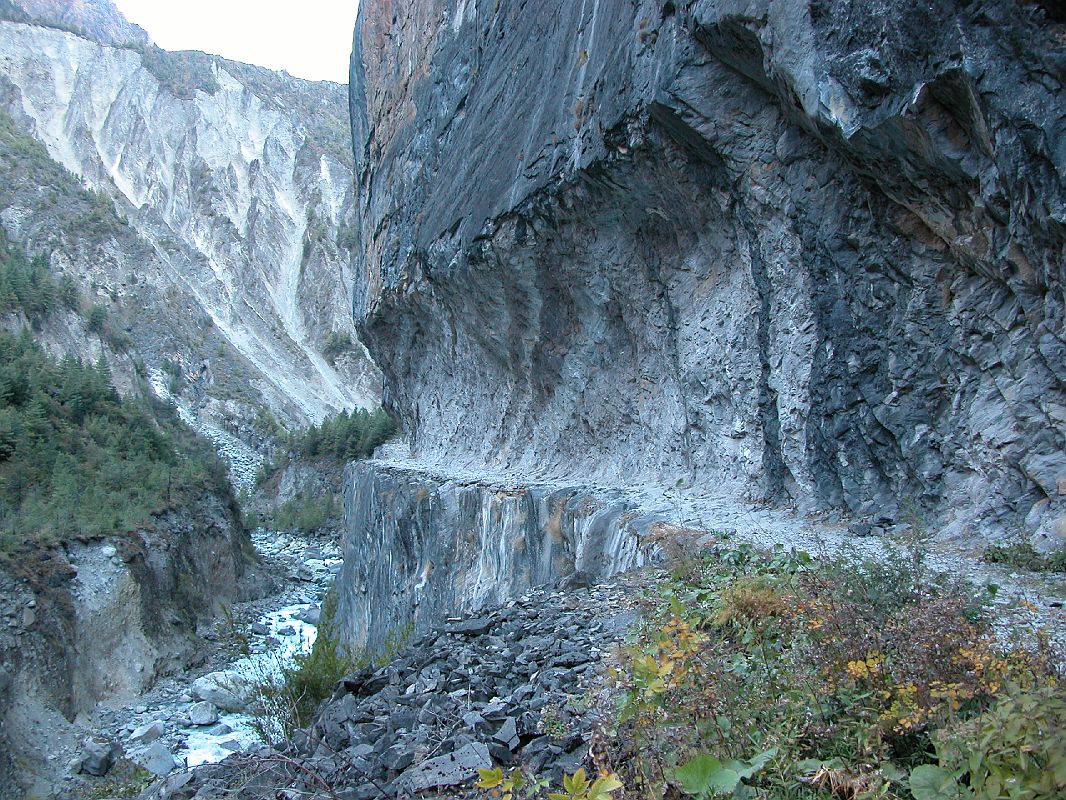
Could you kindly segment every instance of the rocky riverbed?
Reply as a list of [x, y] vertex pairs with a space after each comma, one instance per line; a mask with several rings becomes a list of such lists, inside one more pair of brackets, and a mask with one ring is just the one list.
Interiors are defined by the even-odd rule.
[[438, 790], [454, 793], [482, 768], [521, 762], [537, 773], [559, 779], [564, 771], [573, 773], [587, 758], [597, 722], [606, 663], [636, 619], [641, 587], [648, 581], [648, 573], [631, 573], [593, 587], [585, 586], [579, 574], [554, 588], [537, 589], [477, 616], [451, 619], [417, 639], [382, 668], [367, 667], [343, 680], [311, 729], [297, 736], [284, 752], [264, 747], [214, 766], [172, 775], [146, 795], [154, 800], [189, 800], [193, 798], [240, 798], [244, 800], [311, 795], [352, 800], [401, 796]]
[[204, 653], [201, 667], [194, 672], [166, 677], [133, 703], [98, 708], [92, 715], [82, 715], [77, 721], [86, 732], [80, 751], [71, 757], [65, 797], [92, 788], [94, 779], [108, 775], [114, 766], [127, 762], [159, 777], [177, 770], [217, 762], [234, 753], [262, 746], [263, 724], [257, 706], [256, 686], [276, 676], [299, 653], [309, 652], [316, 637], [322, 599], [341, 563], [339, 551], [331, 540], [257, 529], [251, 536], [265, 572], [273, 581], [275, 590], [263, 599], [236, 604], [219, 617], [209, 630], [203, 631]]

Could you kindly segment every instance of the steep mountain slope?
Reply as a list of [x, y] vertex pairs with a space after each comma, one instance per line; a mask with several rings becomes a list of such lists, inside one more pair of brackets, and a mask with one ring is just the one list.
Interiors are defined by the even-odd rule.
[[[150, 46], [135, 49], [110, 47], [52, 28], [5, 22], [0, 24], [0, 104], [16, 126], [43, 143], [49, 155], [103, 199], [113, 201], [128, 230], [86, 238], [54, 185], [10, 184], [2, 218], [9, 234], [35, 251], [55, 250], [56, 236], [68, 239], [77, 258], [62, 269], [130, 308], [141, 307], [147, 319], [131, 320], [131, 335], [150, 371], [158, 373], [166, 360], [178, 366], [184, 391], [180, 404], [239, 433], [263, 405], [286, 420], [315, 420], [336, 409], [374, 404], [379, 391], [376, 371], [355, 339], [351, 317], [352, 273], [346, 220], [352, 197], [343, 86], [310, 82], [196, 53], [170, 54]], [[324, 356], [330, 342], [343, 346]]]
[[[87, 731], [76, 719], [102, 702], [136, 696], [163, 675], [187, 668], [202, 655], [197, 626], [209, 621], [219, 606], [256, 591], [259, 581], [227, 473], [208, 441], [196, 437], [153, 397], [143, 376], [129, 368], [125, 333], [78, 292], [75, 282], [51, 276], [46, 257], [28, 259], [0, 235], [0, 615], [0, 799], [53, 795]], [[0, 127], [0, 164], [9, 165], [13, 142], [33, 146]]]
[[36, 21], [62, 26], [105, 44], [138, 44], [147, 45], [151, 43], [150, 37], [143, 29], [127, 20], [110, 0], [0, 0], [0, 7], [9, 6], [13, 15], [22, 12], [28, 19], [18, 21]]
[[1066, 238], [1065, 32], [1035, 3], [717, 1], [535, 4], [506, 0], [492, 6], [449, 0], [396, 5], [368, 0], [359, 9], [351, 87], [365, 287], [358, 297], [367, 338], [418, 461], [450, 474], [496, 471], [524, 480], [672, 486], [679, 479], [695, 493], [791, 503], [806, 511], [841, 511], [878, 523], [915, 511], [967, 544], [1023, 531], [1048, 548], [1066, 543], [1066, 343], [1063, 290]]

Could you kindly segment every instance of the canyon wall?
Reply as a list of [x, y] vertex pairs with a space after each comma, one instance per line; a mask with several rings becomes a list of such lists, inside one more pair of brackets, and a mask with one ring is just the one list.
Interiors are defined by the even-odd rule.
[[56, 28], [0, 20], [0, 104], [5, 138], [17, 141], [4, 165], [10, 178], [2, 190], [0, 220], [10, 238], [31, 252], [51, 256], [54, 271], [72, 276], [100, 306], [124, 313], [131, 345], [150, 373], [179, 373], [178, 404], [252, 441], [243, 428], [264, 407], [289, 424], [305, 424], [338, 409], [376, 405], [381, 379], [356, 337], [352, 316], [352, 173], [344, 86], [313, 82], [195, 52], [168, 53], [146, 43], [114, 47]]
[[207, 491], [184, 508], [161, 515], [152, 527], [94, 542], [69, 542], [50, 548], [30, 549], [0, 563], [0, 799], [51, 795], [61, 783], [71, 758], [78, 757], [84, 719], [99, 703], [130, 702], [164, 675], [193, 668], [204, 654], [200, 626], [210, 622], [222, 606], [263, 593], [267, 583], [255, 566], [251, 542], [239, 523], [231, 500]]
[[586, 488], [515, 485], [456, 479], [398, 465], [355, 462], [346, 471], [345, 517], [349, 526], [343, 537], [344, 566], [337, 580], [340, 631], [347, 644], [374, 651], [414, 630], [422, 631], [441, 621], [443, 615], [469, 613], [503, 602], [563, 576], [578, 587], [644, 563], [666, 523], [660, 516], [641, 514], [619, 493], [594, 493]]
[[351, 97], [363, 279], [356, 282], [356, 305], [372, 356], [385, 374], [387, 404], [401, 419], [415, 461], [442, 474], [490, 470], [555, 485], [688, 485], [719, 494], [879, 521], [915, 512], [956, 538], [972, 542], [1024, 532], [1044, 548], [1066, 543], [1066, 343], [1063, 286], [1066, 209], [1066, 31], [1054, 8], [1026, 2], [933, 3], [753, 0], [563, 0], [559, 3], [365, 0], [360, 7], [352, 65]]

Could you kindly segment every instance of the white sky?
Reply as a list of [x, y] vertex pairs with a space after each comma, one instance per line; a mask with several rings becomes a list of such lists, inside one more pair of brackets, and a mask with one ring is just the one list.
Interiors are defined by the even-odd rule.
[[198, 50], [277, 70], [285, 70], [297, 77], [347, 83], [353, 31], [359, 0], [113, 0], [130, 21], [143, 27], [159, 46], [168, 50]]

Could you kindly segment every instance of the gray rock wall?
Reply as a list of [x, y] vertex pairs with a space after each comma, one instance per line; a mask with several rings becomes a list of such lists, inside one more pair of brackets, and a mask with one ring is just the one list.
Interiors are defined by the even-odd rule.
[[1066, 541], [1066, 486], [1063, 297], [1066, 149], [1064, 28], [1035, 3], [931, 3], [758, 0], [528, 3], [440, 0], [398, 5], [368, 0], [361, 5], [352, 66], [352, 109], [365, 280], [356, 297], [372, 354], [385, 373], [388, 401], [401, 418], [417, 459], [442, 470], [489, 468], [564, 482], [673, 483], [678, 477], [731, 494], [890, 519], [917, 508], [965, 539], [1025, 529], [1045, 547]]
[[448, 615], [474, 611], [509, 600], [532, 588], [579, 572], [593, 580], [645, 563], [660, 516], [640, 516], [626, 500], [582, 487], [558, 488], [531, 486], [516, 487], [487, 482], [463, 482], [403, 467], [373, 462], [351, 463], [346, 473], [345, 515], [349, 526], [343, 537], [344, 565], [337, 579], [338, 613], [343, 641], [358, 648], [379, 649], [390, 635], [394, 638], [409, 630], [424, 630]]

